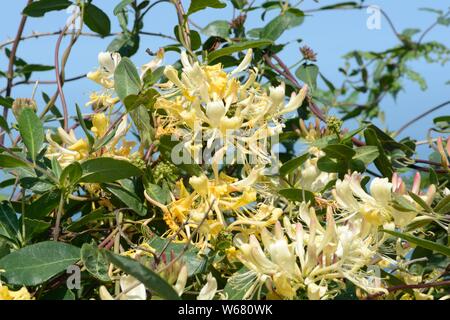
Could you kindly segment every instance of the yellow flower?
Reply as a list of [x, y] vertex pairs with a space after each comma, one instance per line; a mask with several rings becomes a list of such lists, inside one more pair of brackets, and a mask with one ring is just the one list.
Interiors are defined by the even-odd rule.
[[109, 120], [104, 113], [97, 113], [93, 115], [91, 121], [92, 119], [93, 128], [92, 126], [91, 131], [95, 134], [97, 138], [100, 138], [104, 136], [108, 128], [109, 124]]
[[29, 292], [25, 286], [20, 289], [16, 291], [11, 290], [7, 287], [3, 285], [0, 282], [0, 300], [34, 300], [34, 299]]

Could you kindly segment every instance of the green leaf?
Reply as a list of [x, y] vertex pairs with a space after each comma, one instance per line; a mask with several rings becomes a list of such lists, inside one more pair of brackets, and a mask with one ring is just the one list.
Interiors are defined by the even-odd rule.
[[134, 176], [138, 176], [142, 175], [142, 171], [137, 167], [132, 164], [128, 161], [115, 159], [113, 158], [103, 157], [88, 160], [82, 163], [81, 166], [83, 170], [83, 174], [79, 182], [101, 183], [104, 182], [112, 182]]
[[270, 40], [250, 40], [252, 41], [247, 41], [236, 43], [218, 50], [213, 51], [213, 52], [208, 55], [208, 62], [211, 63], [215, 60], [223, 56], [233, 54], [231, 53], [239, 52], [251, 48], [258, 48], [267, 46], [272, 44], [273, 42]]
[[408, 192], [408, 193], [413, 200], [421, 206], [426, 212], [431, 213], [433, 212], [432, 208], [419, 196], [416, 194], [412, 192]]
[[73, 232], [79, 231], [83, 227], [87, 224], [93, 222], [116, 218], [111, 214], [107, 214], [104, 208], [100, 206], [100, 208], [89, 213], [84, 216], [67, 227], [67, 230]]
[[40, 220], [32, 219], [25, 217], [24, 223], [25, 225], [25, 241], [28, 242], [32, 240], [37, 236], [38, 236], [48, 230], [51, 226], [49, 222], [47, 222]]
[[43, 126], [39, 118], [34, 111], [28, 108], [24, 108], [21, 113], [18, 120], [18, 125], [21, 136], [26, 147], [29, 155], [35, 162], [36, 156], [41, 148], [44, 141], [44, 131]]
[[81, 260], [84, 265], [90, 274], [96, 278], [102, 281], [110, 281], [108, 274], [109, 263], [104, 251], [99, 250], [96, 246], [92, 245], [93, 244], [83, 243], [81, 250]]
[[50, 66], [37, 64], [26, 64], [21, 70], [22, 73], [26, 74], [30, 74], [33, 72], [37, 72], [53, 70], [54, 68], [54, 66]]
[[344, 171], [342, 170], [346, 170], [346, 165], [345, 161], [338, 159], [333, 159], [327, 156], [325, 156], [318, 159], [317, 165], [319, 169], [320, 170], [325, 172], [334, 173], [338, 172], [339, 173]]
[[0, 268], [5, 270], [2, 276], [8, 284], [31, 286], [36, 286], [46, 281], [64, 271], [80, 259], [80, 248], [65, 243], [53, 241], [46, 241], [27, 246], [0, 259]]
[[26, 215], [28, 218], [35, 219], [41, 219], [45, 217], [58, 206], [61, 196], [60, 190], [52, 190], [47, 192], [42, 195], [36, 200], [31, 203], [27, 210]]
[[123, 57], [119, 64], [116, 68], [114, 76], [115, 86], [115, 90], [117, 94], [122, 101], [128, 96], [132, 94], [137, 95], [141, 88], [141, 82], [136, 68], [134, 64], [127, 57]]
[[378, 148], [379, 154], [377, 158], [375, 159], [374, 163], [377, 168], [382, 174], [383, 176], [388, 177], [392, 177], [393, 171], [391, 163], [387, 157], [385, 153], [383, 148], [384, 144], [381, 144], [376, 134], [374, 129], [369, 128], [364, 131], [364, 135], [367, 145], [375, 146]]
[[175, 141], [171, 140], [171, 136], [165, 135], [160, 138], [159, 150], [164, 158], [168, 161], [172, 162], [173, 158], [172, 155], [174, 155], [178, 158], [182, 160], [181, 163], [175, 163], [180, 169], [184, 170], [190, 174], [190, 175], [194, 175], [198, 176], [202, 174], [202, 170], [198, 163], [195, 163], [195, 160], [191, 158], [190, 154], [183, 148], [176, 153], [173, 149], [178, 146], [180, 146], [180, 142], [176, 140]]
[[141, 146], [145, 147], [149, 145], [152, 141], [153, 131], [154, 130], [152, 126], [150, 117], [149, 112], [145, 106], [141, 105], [129, 112], [130, 116], [138, 130], [141, 142]]
[[386, 233], [390, 234], [394, 236], [415, 244], [421, 247], [434, 251], [441, 253], [445, 255], [450, 256], [450, 247], [443, 245], [427, 240], [403, 233], [398, 232], [389, 230], [382, 230]]
[[345, 145], [339, 144], [331, 144], [322, 149], [326, 154], [327, 156], [335, 159], [350, 160], [356, 153], [356, 151], [352, 148]]
[[29, 166], [25, 160], [17, 159], [7, 154], [0, 154], [0, 167], [3, 168], [8, 168], [25, 167]]
[[319, 73], [319, 69], [316, 65], [312, 64], [302, 64], [296, 71], [296, 76], [310, 87], [310, 88], [315, 89], [317, 86], [317, 78]]
[[208, 7], [218, 9], [226, 7], [226, 4], [223, 3], [218, 0], [192, 0], [189, 8], [187, 14], [188, 16], [196, 12], [204, 9]]
[[283, 177], [287, 175], [293, 171], [298, 168], [309, 158], [309, 154], [307, 153], [295, 158], [290, 160], [283, 164], [280, 168], [280, 176], [284, 176]]
[[355, 149], [356, 154], [354, 155], [353, 159], [356, 160], [360, 160], [366, 165], [370, 164], [371, 163], [379, 156], [379, 152], [377, 147], [375, 146], [363, 146]]
[[93, 31], [99, 34], [104, 37], [110, 34], [111, 30], [111, 23], [109, 17], [99, 8], [91, 3], [90, 3], [85, 6], [84, 14], [83, 18], [86, 25]]
[[144, 203], [141, 199], [131, 192], [117, 185], [113, 184], [108, 184], [103, 186], [105, 190], [111, 193], [127, 206], [127, 207], [135, 212], [141, 216], [145, 216], [147, 214], [147, 210]]
[[312, 192], [300, 189], [292, 188], [285, 188], [287, 189], [283, 189], [279, 190], [279, 193], [287, 199], [291, 201], [302, 202], [308, 202], [314, 203], [315, 199], [314, 195]]
[[19, 228], [19, 221], [15, 212], [11, 206], [8, 203], [4, 202], [0, 204], [0, 234], [8, 238], [9, 239], [14, 241], [20, 237]]
[[353, 2], [344, 2], [331, 5], [324, 6], [319, 8], [318, 10], [330, 10], [346, 8], [353, 8], [359, 5], [358, 4], [358, 3], [351, 1]]
[[117, 4], [113, 11], [114, 15], [116, 15], [116, 16], [129, 5], [132, 3], [133, 3], [134, 0], [123, 0]]
[[39, 17], [44, 16], [45, 13], [52, 11], [60, 10], [65, 9], [71, 5], [72, 4], [70, 1], [66, 0], [42, 0], [38, 1], [35, 1], [30, 4], [26, 7], [25, 8], [22, 13], [25, 15], [33, 17]]
[[169, 239], [165, 239], [155, 236], [148, 241], [149, 245], [156, 250], [156, 252], [160, 253], [164, 250], [167, 256], [173, 256], [175, 257], [181, 254], [183, 254], [182, 258], [179, 258], [181, 262], [186, 264], [188, 273], [188, 277], [203, 272], [206, 264], [207, 260], [206, 256], [199, 255], [199, 249], [191, 245], [185, 250], [185, 243], [177, 243], [171, 242], [167, 245], [167, 241], [171, 241]]
[[123, 33], [115, 37], [108, 46], [107, 50], [111, 52], [119, 52], [122, 57], [127, 57], [131, 56], [136, 53], [139, 48], [140, 38], [138, 33], [128, 34], [130, 33]]
[[76, 298], [75, 294], [69, 289], [65, 286], [61, 286], [44, 294], [44, 295], [40, 296], [39, 300], [53, 300], [57, 301], [64, 300], [75, 300]]
[[[245, 280], [245, 277], [241, 276], [249, 271], [246, 267], [242, 267], [229, 278], [224, 288], [224, 292], [229, 300], [242, 300], [244, 297], [246, 292], [251, 288], [252, 282]], [[254, 298], [253, 296], [249, 298]]]
[[438, 203], [434, 209], [437, 212], [442, 214], [446, 213], [449, 208], [450, 204], [450, 195], [447, 195]]
[[304, 14], [300, 10], [291, 8], [283, 14], [279, 15], [272, 20], [262, 29], [260, 33], [260, 37], [264, 39], [269, 39], [274, 41], [280, 37], [285, 30], [292, 28], [299, 25], [303, 23], [304, 19]]
[[218, 20], [210, 23], [204, 28], [200, 31], [204, 34], [208, 36], [212, 36], [224, 38], [228, 38], [230, 30], [230, 26], [228, 21], [224, 20]]
[[169, 196], [169, 191], [166, 189], [161, 188], [159, 185], [150, 183], [145, 183], [145, 189], [148, 195], [153, 199], [163, 204], [166, 204]]
[[0, 128], [7, 132], [8, 133], [10, 133], [10, 129], [8, 124], [4, 117], [2, 116], [0, 116]]
[[112, 263], [128, 274], [131, 275], [139, 281], [143, 283], [148, 289], [158, 296], [164, 299], [171, 300], [181, 300], [177, 293], [170, 284], [169, 284], [156, 273], [133, 259], [115, 254], [109, 251], [105, 251], [107, 257], [111, 263]]
[[79, 179], [81, 178], [83, 171], [83, 170], [79, 162], [74, 162], [64, 168], [61, 174], [60, 179], [60, 184], [63, 186], [68, 186], [76, 184]]
[[142, 105], [143, 106], [147, 109], [151, 109], [156, 101], [156, 100], [159, 95], [158, 90], [157, 92], [154, 88], [150, 88], [141, 93], [137, 95], [133, 94], [128, 96], [124, 99], [124, 104], [128, 112], [129, 112], [133, 110]]
[[79, 105], [77, 103], [75, 104], [77, 117], [79, 123], [87, 138], [90, 146], [92, 146], [94, 143], [94, 137], [93, 137], [91, 132], [87, 127], [80, 109]]

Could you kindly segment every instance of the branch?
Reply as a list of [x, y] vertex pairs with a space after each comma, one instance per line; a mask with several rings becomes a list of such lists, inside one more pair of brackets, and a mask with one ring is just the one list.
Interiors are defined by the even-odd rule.
[[[400, 285], [394, 286], [387, 288], [388, 292], [393, 292], [406, 289], [420, 289], [436, 287], [445, 286], [450, 286], [450, 280], [445, 280], [447, 281], [434, 282], [418, 284], [406, 285]], [[373, 299], [384, 295], [385, 293], [381, 292], [375, 294], [369, 295], [365, 298], [368, 299]]]
[[[423, 40], [428, 33], [435, 27], [439, 24], [439, 20], [437, 19], [434, 23], [423, 32], [417, 43], [419, 46]], [[450, 11], [449, 11], [442, 17], [445, 18], [450, 14]]]
[[[22, 17], [18, 29], [13, 45], [12, 49], [10, 53], [8, 68], [7, 75], [7, 80], [6, 95], [8, 98], [11, 94], [14, 74], [14, 64], [16, 56], [17, 50], [25, 25], [28, 16], [22, 14]], [[3, 117], [6, 122], [7, 120], [9, 109], [4, 107], [3, 112]], [[4, 140], [4, 135], [0, 135], [0, 144], [3, 144]], [[28, 0], [27, 5], [28, 6], [34, 0]], [[2, 129], [0, 132], [4, 130]]]
[[[20, 37], [20, 40], [26, 40], [30, 39], [43, 37], [56, 36], [60, 35], [61, 31], [55, 31], [53, 32], [33, 32], [32, 34]], [[124, 32], [116, 32], [108, 34], [109, 35], [102, 36], [96, 33], [86, 32], [82, 32], [79, 36], [91, 37], [95, 37], [102, 38], [120, 35]], [[161, 33], [141, 31], [140, 30], [139, 34], [158, 37], [174, 40], [176, 40], [176, 38], [172, 36]], [[6, 40], [0, 44], [0, 49], [1, 49], [9, 45], [14, 43], [15, 40]], [[66, 32], [65, 35], [69, 35], [73, 32]]]
[[[56, 84], [56, 80], [40, 80], [34, 79], [36, 80], [24, 80], [13, 83], [13, 87], [20, 85], [28, 85], [38, 83], [38, 84], [47, 85]], [[70, 78], [64, 79], [63, 80], [64, 83], [67, 82], [75, 81], [83, 78], [86, 77], [86, 74], [82, 74], [82, 75], [75, 76]], [[1, 94], [6, 91], [6, 88], [0, 90], [0, 94]]]
[[414, 118], [405, 124], [398, 130], [394, 133], [394, 137], [397, 136], [403, 131], [411, 125], [426, 116], [437, 110], [450, 104], [450, 100], [447, 101], [437, 106], [430, 108], [430, 109]]

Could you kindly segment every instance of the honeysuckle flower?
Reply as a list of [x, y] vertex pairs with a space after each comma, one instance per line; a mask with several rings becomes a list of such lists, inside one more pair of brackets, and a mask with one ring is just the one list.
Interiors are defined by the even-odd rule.
[[177, 292], [180, 297], [183, 293], [186, 285], [188, 274], [187, 266], [184, 264], [181, 268], [180, 272], [179, 272], [177, 280], [175, 285], [174, 286], [175, 291]]
[[[306, 160], [300, 167], [291, 173], [291, 178], [290, 180], [294, 182], [296, 187], [305, 190], [312, 192], [321, 192], [326, 185], [337, 178], [337, 174], [333, 173], [323, 172], [318, 168], [317, 163], [320, 157], [315, 157]], [[312, 150], [308, 153], [314, 154], [316, 150]]]
[[[47, 131], [46, 136], [47, 142], [50, 144], [45, 155], [50, 159], [55, 157], [63, 168], [75, 161], [79, 161], [87, 159], [91, 156], [108, 156], [125, 159], [130, 156], [131, 150], [135, 144], [135, 142], [124, 140], [119, 148], [117, 145], [124, 137], [128, 130], [127, 119], [125, 115], [120, 122], [114, 135], [110, 141], [100, 150], [95, 153], [91, 153], [90, 147], [88, 143], [87, 139], [77, 139], [73, 130], [70, 130], [69, 133], [65, 132], [62, 128], [57, 128], [57, 133], [62, 143], [58, 144], [52, 137], [51, 132]], [[106, 133], [109, 127], [109, 118], [102, 113], [97, 113], [92, 116], [92, 121], [93, 125], [91, 130], [98, 139], [102, 138]]]
[[237, 68], [228, 73], [224, 71], [221, 64], [207, 65], [196, 62], [192, 63], [186, 53], [182, 51], [180, 59], [183, 67], [180, 77], [174, 66], [166, 66], [164, 73], [169, 80], [169, 84], [162, 88], [161, 96], [157, 100], [155, 104], [156, 109], [164, 110], [166, 114], [154, 114], [165, 127], [157, 127], [156, 132], [171, 132], [182, 138], [185, 147], [196, 161], [200, 151], [203, 147], [201, 142], [206, 141], [207, 148], [213, 148], [211, 163], [216, 165], [224, 160], [243, 164], [247, 167], [260, 164], [265, 165], [271, 164], [272, 160], [271, 139], [276, 136], [282, 131], [283, 123], [282, 115], [299, 108], [307, 93], [307, 89], [305, 85], [298, 94], [294, 93], [287, 104], [284, 100], [284, 84], [269, 89], [269, 94], [255, 81], [257, 71], [249, 70], [249, 78], [242, 84], [236, 76], [247, 70], [251, 62], [252, 51], [248, 50], [244, 58]]
[[[51, 158], [56, 157], [61, 166], [61, 167], [65, 167], [73, 162], [81, 160], [87, 158], [89, 154], [89, 146], [86, 140], [82, 139], [77, 139], [73, 130], [71, 130], [67, 134], [62, 128], [58, 128], [57, 131], [58, 135], [62, 142], [62, 146], [54, 141], [51, 136], [51, 132], [47, 130], [46, 137], [47, 141], [49, 144], [46, 154], [47, 157], [51, 159]], [[63, 147], [64, 144], [67, 147]]]
[[146, 300], [147, 298], [146, 289], [144, 285], [139, 281], [130, 275], [122, 275], [119, 281], [122, 293], [120, 296], [120, 300]]
[[102, 107], [111, 107], [113, 106], [121, 100], [117, 97], [112, 97], [112, 93], [106, 92], [100, 93], [95, 92], [91, 93], [89, 101], [84, 105], [87, 106], [91, 106], [95, 109]]
[[350, 175], [346, 175], [344, 179], [336, 181], [336, 187], [332, 192], [339, 208], [341, 209], [341, 213], [345, 219], [349, 219], [354, 216], [362, 218], [363, 224], [363, 231], [368, 232], [374, 228], [391, 222], [393, 209], [390, 204], [392, 199], [392, 185], [387, 178], [376, 178], [371, 182], [370, 189], [370, 194], [366, 193], [362, 188], [360, 184], [362, 177], [359, 173], [354, 172]]
[[24, 286], [18, 290], [17, 291], [11, 290], [6, 286], [1, 283], [1, 280], [0, 283], [0, 300], [34, 300], [34, 299], [29, 292], [28, 289]]
[[208, 246], [209, 240], [213, 237], [217, 236], [220, 231], [227, 226], [225, 218], [225, 213], [230, 213], [234, 215], [245, 207], [256, 200], [256, 191], [252, 188], [250, 183], [252, 179], [244, 181], [239, 181], [220, 172], [218, 179], [208, 179], [205, 175], [199, 176], [193, 176], [188, 180], [194, 192], [188, 191], [182, 181], [177, 182], [173, 201], [167, 205], [161, 204], [144, 192], [146, 199], [163, 210], [163, 218], [169, 229], [165, 235], [170, 236], [176, 234], [177, 239], [184, 242], [188, 239], [193, 230], [198, 228], [198, 238], [192, 241], [198, 246], [202, 248]]
[[307, 291], [308, 299], [313, 300], [320, 300], [327, 292], [327, 286], [321, 286], [314, 283], [310, 283], [307, 287]]
[[279, 222], [275, 224], [274, 231], [270, 232], [264, 228], [261, 233], [262, 246], [253, 233], [249, 237], [242, 233], [235, 237], [235, 245], [238, 249], [237, 257], [249, 270], [246, 274], [235, 276], [239, 278], [245, 278], [252, 283], [245, 295], [246, 298], [252, 297], [263, 284], [269, 284], [268, 290], [285, 299], [293, 299], [297, 294], [297, 290], [305, 290], [310, 299], [322, 299], [328, 295], [328, 282], [339, 281], [339, 279], [347, 279], [359, 287], [370, 293], [386, 291], [380, 284], [381, 280], [369, 271], [363, 269], [369, 265], [376, 254], [380, 241], [371, 235], [361, 237], [361, 225], [358, 221], [342, 222], [338, 225], [334, 219], [331, 207], [327, 211], [327, 223], [324, 227], [320, 224], [314, 210], [303, 208], [303, 212], [299, 217], [306, 227], [299, 223], [294, 226], [290, 223], [289, 218], [284, 217], [284, 233]]
[[197, 297], [197, 300], [212, 300], [214, 297], [217, 291], [217, 280], [215, 279], [211, 273], [210, 272], [207, 276], [207, 282], [202, 288], [199, 293]]
[[99, 67], [96, 71], [87, 73], [87, 78], [101, 85], [105, 88], [109, 89], [114, 87], [114, 73], [117, 66], [121, 62], [121, 57], [119, 53], [115, 52], [99, 52], [98, 59]]
[[248, 209], [244, 208], [243, 210], [236, 212], [236, 218], [228, 227], [229, 230], [238, 230], [242, 232], [253, 232], [264, 227], [269, 227], [275, 224], [281, 216], [283, 214], [283, 210], [267, 204], [262, 203], [255, 209]]
[[[402, 228], [415, 222], [434, 221], [443, 228], [447, 229], [450, 222], [449, 217], [444, 215], [433, 213], [435, 212], [425, 212], [421, 205], [409, 194], [401, 177], [396, 173], [394, 173], [392, 178], [393, 190], [396, 196], [402, 198], [408, 205], [400, 210], [394, 206], [392, 214], [396, 225]], [[413, 181], [412, 187], [410, 192], [416, 195], [430, 207], [436, 195], [436, 186], [433, 184], [429, 185], [425, 191], [422, 191], [421, 186], [421, 176], [419, 172], [416, 172]]]
[[99, 291], [99, 296], [101, 300], [147, 300], [147, 294], [146, 290], [145, 285], [138, 280], [132, 276], [127, 274], [122, 274], [119, 278], [120, 292], [115, 298], [109, 293], [108, 289], [104, 286], [100, 286]]
[[154, 71], [159, 67], [160, 67], [163, 61], [164, 57], [164, 49], [162, 48], [160, 48], [157, 53], [155, 58], [148, 63], [141, 66], [141, 76], [140, 74], [141, 82], [148, 70]]

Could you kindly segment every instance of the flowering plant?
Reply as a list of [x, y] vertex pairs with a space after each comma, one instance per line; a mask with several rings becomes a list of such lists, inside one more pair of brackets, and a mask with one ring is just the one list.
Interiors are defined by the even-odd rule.
[[[221, 8], [222, 1], [192, 1], [186, 13], [180, 1], [173, 1], [180, 20], [174, 37], [178, 45], [161, 48], [150, 61], [138, 69], [129, 58], [137, 49], [135, 42], [123, 38], [139, 36], [140, 21], [135, 22], [136, 29], [119, 34], [107, 51], [98, 54], [98, 67], [86, 74], [95, 89], [83, 107], [76, 106], [73, 118], [68, 115], [58, 60], [56, 65], [58, 91], [40, 116], [35, 98], [11, 98], [10, 93], [0, 101], [7, 112], [2, 121], [0, 164], [4, 172], [3, 188], [11, 193], [0, 205], [0, 299], [36, 299], [56, 297], [113, 300], [182, 299], [449, 299], [449, 227], [450, 193], [448, 119], [442, 116], [436, 123], [438, 136], [426, 142], [435, 150], [431, 160], [417, 160], [415, 149], [418, 142], [411, 139], [395, 140], [397, 132], [384, 131], [369, 121], [380, 111], [372, 102], [362, 107], [360, 127], [350, 132], [343, 121], [359, 115], [344, 112], [341, 118], [331, 115], [325, 92], [317, 88], [316, 53], [306, 46], [301, 49], [303, 57], [296, 78], [277, 55], [276, 33], [301, 23], [303, 12], [286, 1], [279, 4], [280, 15], [261, 30], [257, 40], [246, 39], [245, 16], [253, 7], [246, 1], [230, 1], [243, 14], [225, 26], [219, 21], [202, 32], [210, 36], [200, 49], [200, 35], [189, 27], [189, 16], [208, 7]], [[105, 37], [111, 33], [91, 19], [110, 19], [90, 2], [78, 1], [74, 15], [95, 32]], [[121, 20], [132, 10], [139, 21], [151, 7], [147, 1], [120, 1], [114, 12]], [[50, 10], [31, 0], [24, 17]], [[59, 37], [69, 34], [76, 40], [83, 32], [66, 28]], [[169, 50], [177, 51], [174, 64], [163, 59]], [[63, 108], [62, 114], [54, 105], [59, 94]], [[13, 111], [12, 127], [8, 122], [8, 109]], [[332, 93], [337, 89], [323, 76]], [[428, 44], [413, 42], [421, 51]], [[442, 55], [449, 52], [435, 45]], [[61, 120], [56, 127], [50, 122]], [[238, 39], [229, 38], [232, 31]]]

